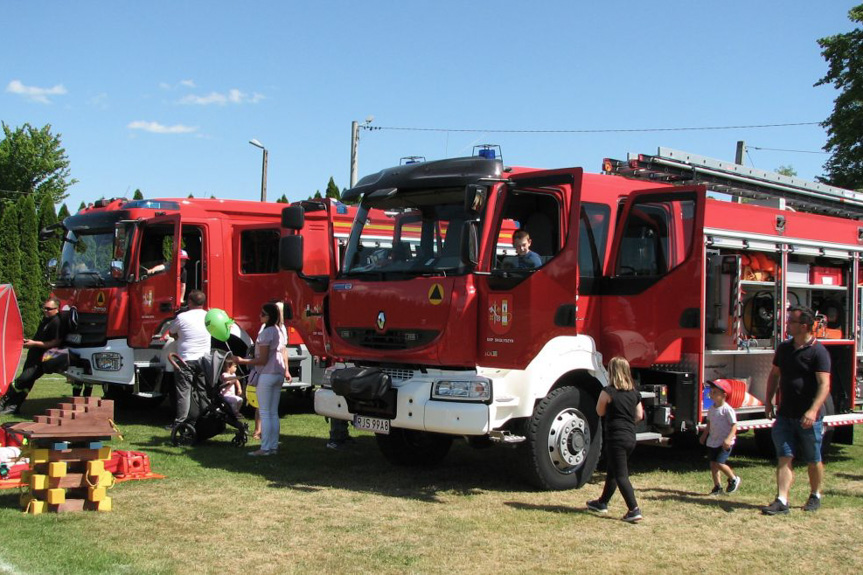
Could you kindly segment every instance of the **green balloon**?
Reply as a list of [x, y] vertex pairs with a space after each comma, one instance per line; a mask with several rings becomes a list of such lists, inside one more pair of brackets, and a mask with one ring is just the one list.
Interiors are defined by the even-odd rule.
[[234, 321], [229, 317], [225, 311], [217, 308], [213, 308], [206, 313], [205, 320], [205, 325], [207, 330], [211, 336], [220, 341], [226, 342], [230, 336], [230, 328]]

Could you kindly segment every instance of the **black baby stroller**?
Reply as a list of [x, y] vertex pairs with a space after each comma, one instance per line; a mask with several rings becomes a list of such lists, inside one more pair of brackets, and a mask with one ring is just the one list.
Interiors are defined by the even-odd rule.
[[[195, 369], [190, 397], [189, 415], [186, 421], [175, 426], [171, 434], [172, 445], [191, 445], [223, 433], [229, 424], [237, 430], [232, 440], [233, 445], [240, 447], [244, 446], [248, 439], [248, 425], [235, 415], [230, 405], [221, 393], [221, 382], [220, 378], [225, 362], [233, 355], [228, 351], [215, 349], [199, 360], [200, 369]], [[177, 368], [185, 364], [178, 355], [171, 353], [168, 360]]]

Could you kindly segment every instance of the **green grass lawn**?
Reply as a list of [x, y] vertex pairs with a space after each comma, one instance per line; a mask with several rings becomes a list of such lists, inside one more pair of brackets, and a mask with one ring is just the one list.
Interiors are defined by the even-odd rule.
[[[435, 469], [394, 468], [382, 459], [370, 434], [359, 434], [350, 450], [335, 452], [325, 449], [328, 427], [322, 418], [309, 414], [288, 414], [281, 421], [281, 452], [271, 458], [250, 458], [245, 454], [257, 444], [240, 449], [230, 445], [230, 432], [195, 447], [176, 448], [167, 444], [168, 407], [149, 412], [118, 410], [115, 418], [125, 438], [112, 443], [113, 448], [145, 451], [154, 470], [166, 479], [123, 482], [110, 489], [114, 510], [108, 513], [22, 514], [16, 490], [0, 491], [0, 573], [453, 573], [652, 573], [656, 572], [849, 573], [863, 569], [860, 540], [863, 535], [863, 441], [858, 430], [855, 446], [834, 446], [827, 469], [823, 509], [812, 515], [798, 510], [808, 494], [805, 473], [799, 474], [792, 493], [793, 512], [787, 517], [764, 517], [758, 512], [776, 493], [772, 463], [756, 456], [753, 439], [742, 436], [731, 462], [743, 480], [740, 491], [731, 497], [707, 498], [711, 483], [702, 451], [639, 446], [634, 456], [632, 478], [646, 519], [637, 526], [618, 521], [626, 509], [617, 495], [607, 517], [587, 513], [583, 502], [599, 495], [603, 473], [578, 492], [538, 492], [527, 487], [516, 469], [516, 451], [506, 448], [475, 450], [458, 441], [447, 459]], [[20, 417], [0, 420], [28, 419], [57, 403], [70, 389], [58, 378], [42, 378]]]

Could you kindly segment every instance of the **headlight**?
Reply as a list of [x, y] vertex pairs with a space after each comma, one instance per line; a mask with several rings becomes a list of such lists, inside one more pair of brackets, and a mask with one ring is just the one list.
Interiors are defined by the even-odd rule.
[[325, 388], [331, 388], [332, 384], [332, 379], [333, 375], [336, 370], [344, 369], [346, 367], [350, 367], [350, 365], [343, 363], [337, 363], [326, 368], [323, 373], [321, 382], [321, 386]]
[[482, 378], [467, 380], [440, 380], [435, 382], [432, 389], [432, 399], [438, 399], [464, 401], [489, 401], [491, 398], [491, 391], [492, 387], [491, 380]]
[[114, 352], [102, 352], [93, 354], [93, 361], [95, 365], [95, 369], [103, 371], [119, 371], [122, 366], [122, 358], [121, 354]]

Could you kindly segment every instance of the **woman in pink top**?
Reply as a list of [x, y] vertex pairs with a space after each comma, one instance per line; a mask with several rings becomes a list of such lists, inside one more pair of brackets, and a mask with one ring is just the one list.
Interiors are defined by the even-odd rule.
[[279, 428], [278, 404], [282, 385], [285, 379], [286, 368], [283, 350], [286, 348], [286, 332], [278, 326], [280, 316], [278, 308], [274, 303], [266, 303], [262, 305], [261, 317], [265, 325], [255, 341], [255, 358], [236, 358], [239, 364], [254, 366], [259, 375], [256, 389], [261, 420], [261, 448], [248, 454], [251, 456], [266, 456], [276, 454], [278, 449]]

